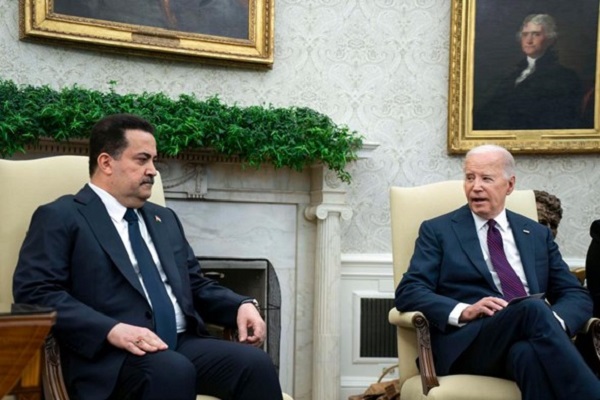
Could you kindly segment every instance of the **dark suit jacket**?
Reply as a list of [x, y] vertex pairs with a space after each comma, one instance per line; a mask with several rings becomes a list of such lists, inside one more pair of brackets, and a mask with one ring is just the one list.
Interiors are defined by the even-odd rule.
[[[421, 225], [414, 253], [407, 271], [396, 290], [396, 307], [401, 311], [422, 311], [430, 322], [432, 345], [437, 372], [442, 375], [447, 374], [451, 365], [475, 338], [483, 320], [475, 320], [459, 328], [447, 324], [449, 315], [459, 302], [472, 304], [487, 296], [503, 297], [495, 285], [484, 258], [470, 209], [465, 205], [457, 210], [425, 222]], [[554, 311], [563, 319], [570, 334], [576, 333], [591, 316], [591, 300], [563, 260], [549, 229], [535, 221], [507, 210], [507, 215], [520, 255], [531, 293], [544, 292]]]
[[592, 239], [587, 252], [585, 265], [587, 286], [592, 297], [594, 306], [594, 311], [593, 313], [594, 317], [600, 317], [600, 220], [595, 220], [590, 227], [590, 234]]
[[488, 102], [476, 105], [473, 124], [473, 130], [500, 130], [567, 129], [580, 128], [583, 96], [582, 86], [579, 78], [575, 72], [559, 64], [557, 56], [550, 50], [536, 61], [535, 72], [519, 84], [515, 86], [516, 79], [527, 66], [527, 60], [523, 59], [493, 90], [494, 93]]
[[[62, 197], [55, 201], [36, 210], [21, 250], [13, 281], [13, 291], [16, 302], [42, 305], [54, 307], [59, 313], [53, 331], [60, 343], [66, 383], [73, 398], [104, 399], [111, 393], [126, 353], [110, 345], [106, 339], [108, 332], [119, 322], [145, 327], [153, 329], [152, 310], [147, 301], [124, 246], [100, 198], [86, 185], [79, 193]], [[140, 210], [153, 241], [170, 284], [187, 321], [187, 330], [200, 336], [207, 335], [205, 321], [235, 327], [238, 306], [246, 297], [240, 296], [208, 279], [203, 278], [193, 252], [185, 238], [180, 222], [172, 210], [147, 202]]]

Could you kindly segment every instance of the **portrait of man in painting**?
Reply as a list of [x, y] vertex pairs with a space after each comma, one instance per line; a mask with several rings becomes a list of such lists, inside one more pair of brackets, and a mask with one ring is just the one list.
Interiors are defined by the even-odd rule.
[[546, 130], [594, 128], [595, 83], [599, 0], [581, 0], [574, 2], [566, 2], [558, 0], [509, 0], [500, 2], [493, 0], [477, 0], [474, 39], [473, 108], [473, 130]]
[[249, 0], [84, 0], [54, 0], [53, 12], [66, 15], [122, 23], [166, 29], [175, 31], [239, 39], [249, 39]]

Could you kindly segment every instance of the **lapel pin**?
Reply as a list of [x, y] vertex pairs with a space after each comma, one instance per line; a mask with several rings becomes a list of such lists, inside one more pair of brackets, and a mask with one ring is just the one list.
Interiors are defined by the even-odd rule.
[[530, 231], [526, 229], [523, 229], [523, 232], [526, 234], [530, 234]]
[[159, 223], [163, 222], [162, 221], [160, 217], [156, 215], [155, 217], [155, 221]]

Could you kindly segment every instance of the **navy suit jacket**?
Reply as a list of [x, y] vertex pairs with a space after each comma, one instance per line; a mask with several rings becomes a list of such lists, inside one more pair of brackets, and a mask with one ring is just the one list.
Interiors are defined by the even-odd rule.
[[[57, 309], [57, 320], [53, 331], [61, 347], [61, 354], [66, 383], [73, 398], [99, 399], [106, 398], [112, 391], [121, 366], [127, 353], [110, 345], [106, 339], [109, 331], [120, 322], [153, 329], [153, 314], [125, 248], [103, 203], [88, 185], [74, 195], [64, 196], [49, 204], [39, 207], [34, 214], [20, 253], [13, 281], [13, 294], [16, 302], [49, 306]], [[236, 325], [237, 309], [245, 298], [209, 279], [202, 277], [200, 267], [186, 239], [180, 222], [172, 210], [147, 202], [140, 210], [155, 246], [163, 268], [187, 322], [187, 331], [201, 336], [208, 335], [204, 321], [232, 327]]]
[[[413, 256], [408, 269], [396, 290], [396, 308], [401, 311], [422, 311], [430, 323], [432, 346], [437, 372], [442, 375], [447, 374], [451, 365], [476, 337], [481, 326], [482, 319], [473, 321], [459, 328], [448, 324], [449, 315], [459, 302], [472, 304], [487, 296], [503, 297], [494, 282], [483, 255], [470, 208], [466, 205], [450, 213], [425, 222], [421, 225]], [[558, 248], [549, 229], [535, 221], [507, 210], [506, 214], [519, 252], [531, 294], [544, 292], [554, 312], [564, 320], [569, 334], [575, 334], [591, 316], [592, 306], [589, 296], [563, 261]]]

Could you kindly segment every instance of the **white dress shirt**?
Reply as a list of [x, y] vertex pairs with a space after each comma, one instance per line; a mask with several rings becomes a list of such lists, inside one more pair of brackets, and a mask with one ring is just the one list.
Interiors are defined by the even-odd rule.
[[[505, 254], [509, 263], [523, 284], [525, 290], [529, 295], [529, 288], [520, 257], [514, 238], [506, 217], [506, 210], [504, 209], [499, 215], [494, 218], [502, 237]], [[474, 220], [479, 241], [486, 264], [492, 276], [494, 283], [502, 294], [502, 290], [499, 277], [492, 264], [487, 243], [487, 231], [488, 229], [487, 220], [480, 217], [474, 213], [472, 213]], [[450, 324], [456, 326], [461, 326], [465, 324], [459, 322], [460, 314], [470, 305], [465, 303], [459, 303], [450, 314], [449, 319]]]
[[[124, 245], [137, 276], [144, 291], [146, 298], [151, 306], [151, 301], [146, 290], [140, 270], [129, 239], [128, 223], [124, 218], [127, 208], [122, 205], [110, 194], [101, 188], [89, 182], [90, 188], [99, 196], [105, 206], [110, 217]], [[141, 234], [150, 252], [159, 272], [161, 279], [165, 285], [167, 293], [173, 304], [176, 320], [177, 333], [184, 332], [186, 328], [186, 321], [180, 306], [179, 306], [160, 261], [155, 247], [146, 227], [145, 222], [141, 215], [135, 210], [139, 221]]]
[[[518, 249], [511, 229], [506, 216], [506, 209], [503, 209], [501, 213], [494, 218], [497, 227], [501, 233], [503, 244], [505, 254], [509, 263], [521, 281], [527, 294], [530, 294], [529, 286], [526, 277]], [[494, 283], [500, 292], [503, 293], [499, 277], [492, 264], [487, 243], [487, 232], [489, 228], [487, 224], [488, 220], [484, 219], [473, 213], [472, 214], [476, 227], [478, 237], [484, 258], [487, 266], [492, 276]], [[454, 326], [463, 326], [466, 324], [459, 322], [460, 315], [470, 305], [465, 303], [459, 303], [452, 311], [449, 316], [448, 323]], [[555, 313], [553, 313], [563, 328], [566, 329], [564, 321]]]

